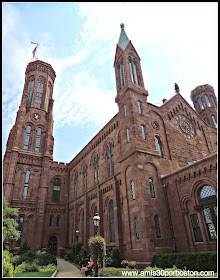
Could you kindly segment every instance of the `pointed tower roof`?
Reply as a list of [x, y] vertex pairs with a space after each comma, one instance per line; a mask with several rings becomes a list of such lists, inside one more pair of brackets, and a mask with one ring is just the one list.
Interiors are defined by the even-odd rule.
[[119, 47], [124, 51], [126, 48], [129, 42], [130, 42], [124, 30], [124, 25], [123, 23], [119, 26], [121, 27], [121, 31], [118, 43]]

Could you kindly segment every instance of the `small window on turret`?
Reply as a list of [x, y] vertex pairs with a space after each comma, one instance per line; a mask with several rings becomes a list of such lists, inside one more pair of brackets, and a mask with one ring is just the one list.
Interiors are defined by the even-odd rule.
[[211, 107], [211, 104], [207, 95], [204, 95], [204, 97], [206, 101], [207, 106], [210, 107]]
[[198, 101], [201, 111], [202, 109], [203, 111], [204, 107], [202, 103], [201, 98], [199, 96]]

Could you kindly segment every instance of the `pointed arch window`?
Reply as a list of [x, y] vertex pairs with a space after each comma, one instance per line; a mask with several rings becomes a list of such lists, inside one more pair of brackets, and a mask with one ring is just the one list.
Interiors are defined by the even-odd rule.
[[53, 191], [52, 202], [59, 202], [60, 200], [60, 193], [61, 183], [61, 179], [59, 178], [54, 178], [53, 185]]
[[208, 107], [211, 107], [211, 104], [209, 99], [207, 95], [205, 94], [204, 96], [206, 103]]
[[204, 107], [202, 103], [201, 98], [199, 96], [198, 101], [201, 111], [202, 109], [203, 111]]
[[161, 157], [162, 159], [163, 157], [162, 149], [161, 145], [162, 147], [161, 142], [159, 136], [155, 136], [155, 144], [156, 150], [157, 150]]
[[31, 105], [31, 101], [33, 92], [34, 80], [33, 76], [31, 79], [30, 77], [28, 88], [28, 95], [26, 103], [26, 107], [29, 107]]
[[137, 67], [135, 58], [133, 58], [133, 64], [134, 68], [133, 66], [134, 70], [134, 79], [136, 84], [139, 84], [137, 72]]
[[217, 128], [218, 126], [214, 115], [211, 115], [214, 126]]
[[208, 118], [204, 118], [205, 123], [208, 125], [209, 125], [209, 121]]
[[84, 246], [84, 211], [82, 214], [82, 225], [81, 223], [82, 229], [81, 227], [82, 233], [82, 243]]
[[126, 128], [126, 135], [127, 143], [131, 142], [130, 141], [129, 134], [129, 130], [130, 129]]
[[156, 234], [157, 238], [161, 238], [161, 234], [159, 222], [159, 219], [157, 215], [156, 214], [154, 218], [155, 224]]
[[109, 203], [109, 221], [110, 237], [110, 242], [113, 243], [115, 242], [115, 230], [114, 215], [114, 208], [113, 201], [112, 199]]
[[141, 116], [143, 112], [142, 111], [142, 105], [140, 101], [138, 101], [138, 111]]
[[135, 216], [134, 221], [135, 227], [136, 239], [137, 240], [141, 239], [140, 238], [138, 224], [138, 220]]
[[212, 96], [213, 103], [215, 106], [216, 108], [217, 106], [215, 95], [214, 97], [212, 94], [211, 98]]
[[150, 190], [151, 198], [155, 198], [155, 193], [154, 184], [152, 178], [149, 178], [149, 184]]
[[27, 199], [28, 189], [29, 185], [30, 171], [31, 170], [27, 170], [26, 172], [24, 185], [23, 194], [23, 199]]
[[131, 181], [130, 185], [131, 184], [132, 200], [135, 200], [135, 190], [134, 181]]
[[22, 216], [20, 216], [18, 223], [18, 229], [20, 232], [20, 236], [18, 240], [16, 242], [16, 247], [20, 247], [21, 243], [23, 229], [24, 221], [24, 217]]
[[141, 125], [142, 137], [143, 140], [146, 140], [146, 130], [144, 125]]
[[29, 125], [27, 125], [25, 133], [25, 136], [23, 148], [24, 150], [28, 150], [29, 146], [30, 135], [31, 131], [31, 126]]
[[46, 93], [45, 102], [45, 109], [47, 113], [48, 111], [48, 107], [50, 95], [51, 87], [52, 87], [50, 82], [49, 82]]
[[36, 97], [35, 102], [35, 108], [39, 108], [41, 107], [41, 103], [43, 92], [44, 79], [40, 78], [38, 81], [38, 85]]
[[128, 61], [129, 59], [129, 66], [130, 72], [131, 80], [134, 84], [133, 70], [132, 64], [132, 60], [130, 56], [129, 55]]
[[87, 165], [84, 165], [83, 170], [83, 193], [87, 192]]
[[111, 141], [107, 146], [106, 150], [107, 164], [107, 178], [109, 178], [109, 177], [114, 175], [114, 164], [113, 149], [113, 145]]
[[209, 185], [204, 185], [201, 189], [199, 195], [200, 203], [202, 207], [203, 211], [203, 213], [207, 229], [210, 240], [211, 241], [217, 240], [217, 200], [215, 190]]
[[78, 183], [78, 175], [79, 174], [75, 173], [74, 180], [74, 199], [78, 198], [77, 197]]
[[37, 132], [35, 143], [35, 152], [39, 152], [40, 150], [40, 142], [42, 130], [43, 129], [39, 128], [38, 127]]
[[94, 156], [94, 184], [95, 186], [99, 184], [99, 159], [98, 154]]
[[122, 58], [118, 65], [119, 72], [120, 84], [121, 89], [123, 85], [124, 87], [125, 81], [125, 76], [124, 69], [123, 60]]
[[124, 113], [124, 117], [128, 116], [127, 115], [126, 109], [126, 105], [124, 103], [123, 107]]

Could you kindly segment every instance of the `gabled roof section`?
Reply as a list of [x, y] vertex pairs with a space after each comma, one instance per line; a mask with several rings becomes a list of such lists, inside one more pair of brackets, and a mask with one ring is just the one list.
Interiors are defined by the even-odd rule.
[[124, 25], [123, 23], [119, 26], [121, 27], [121, 31], [118, 43], [118, 46], [124, 51], [126, 48], [129, 42], [130, 42], [128, 38], [126, 32], [125, 34]]

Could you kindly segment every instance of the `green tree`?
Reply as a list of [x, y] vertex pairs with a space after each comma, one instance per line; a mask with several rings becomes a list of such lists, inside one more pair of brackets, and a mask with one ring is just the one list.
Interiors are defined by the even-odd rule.
[[9, 250], [10, 246], [10, 242], [13, 240], [17, 240], [16, 241], [20, 238], [20, 230], [19, 232], [16, 228], [18, 225], [16, 221], [13, 217], [18, 215], [18, 210], [20, 209], [14, 208], [10, 208], [9, 209], [8, 204], [4, 196], [3, 197], [3, 248], [7, 250]]

